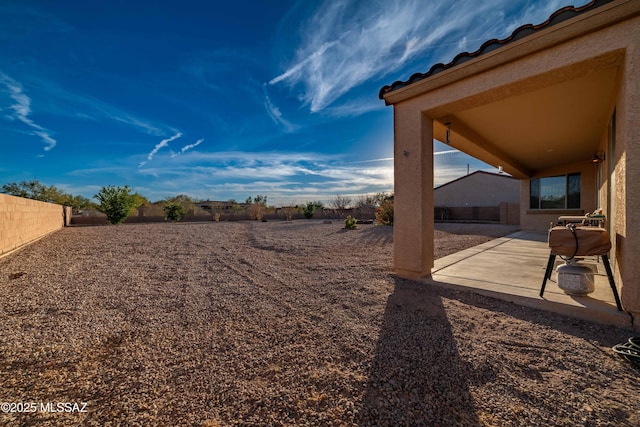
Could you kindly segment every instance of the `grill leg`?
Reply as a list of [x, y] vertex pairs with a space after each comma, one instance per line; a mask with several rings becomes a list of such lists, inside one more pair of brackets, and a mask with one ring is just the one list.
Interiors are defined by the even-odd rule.
[[551, 253], [549, 257], [548, 263], [546, 269], [540, 292], [540, 297], [543, 297], [544, 292], [547, 280], [551, 277], [556, 256], [555, 254]]
[[608, 255], [604, 254], [602, 258], [608, 278], [616, 303], [617, 307], [619, 311], [623, 311], [617, 290], [615, 285], [614, 280], [613, 274], [609, 262]]

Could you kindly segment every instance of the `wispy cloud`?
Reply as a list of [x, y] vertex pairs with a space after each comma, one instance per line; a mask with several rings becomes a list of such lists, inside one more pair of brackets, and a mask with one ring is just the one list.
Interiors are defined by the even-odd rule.
[[5, 90], [9, 95], [13, 102], [8, 108], [10, 112], [6, 117], [10, 120], [18, 120], [32, 129], [31, 134], [40, 138], [45, 145], [44, 150], [48, 151], [55, 147], [57, 142], [51, 135], [51, 131], [36, 123], [30, 116], [32, 112], [31, 107], [31, 98], [24, 92], [21, 84], [7, 75], [0, 72], [0, 83], [3, 83]]
[[296, 79], [300, 78], [305, 71], [305, 67], [312, 66], [314, 62], [319, 61], [328, 49], [338, 44], [337, 40], [333, 41], [325, 42], [316, 50], [295, 64], [283, 73], [269, 81], [269, 84], [273, 85], [282, 81]]
[[265, 109], [272, 120], [278, 125], [284, 128], [285, 131], [289, 133], [295, 131], [298, 127], [292, 123], [284, 118], [279, 108], [273, 103], [268, 95], [266, 88], [266, 85], [263, 85], [264, 101], [264, 105]]
[[181, 137], [182, 133], [179, 132], [171, 137], [162, 140], [157, 144], [154, 147], [147, 156], [147, 160], [139, 163], [139, 168], [143, 166], [148, 162], [151, 161], [157, 152], [164, 147], [168, 146], [169, 143]]
[[309, 152], [273, 152], [259, 153], [234, 151], [236, 152], [195, 152], [188, 156], [181, 156], [169, 162], [165, 159], [156, 165], [138, 170], [147, 180], [153, 180], [154, 186], [166, 193], [168, 188], [172, 188], [181, 193], [191, 194], [197, 197], [226, 199], [230, 198], [243, 199], [252, 194], [267, 194], [271, 202], [280, 203], [313, 195], [314, 199], [328, 200], [338, 192], [372, 193], [391, 190], [393, 186], [393, 168], [391, 164], [371, 165], [362, 166], [341, 162], [338, 157]]
[[172, 152], [171, 157], [175, 157], [191, 149], [196, 147], [201, 144], [204, 140], [205, 139], [200, 139], [195, 142], [196, 143], [190, 144], [186, 144], [188, 145], [183, 146], [179, 152], [173, 153]]
[[[272, 85], [283, 83], [292, 87], [300, 85], [304, 88], [300, 96], [304, 105], [308, 105], [311, 112], [321, 111], [347, 92], [374, 76], [379, 77], [398, 69], [418, 53], [450, 32], [458, 25], [465, 25], [459, 15], [454, 21], [442, 16], [448, 2], [439, 1], [424, 7], [424, 2], [404, 0], [364, 3], [351, 0], [332, 0], [321, 5], [304, 28], [308, 28], [302, 43], [298, 48], [291, 66], [268, 83]], [[466, 8], [456, 8], [458, 12]]]
[[[382, 158], [363, 160], [350, 162], [347, 164], [373, 163], [378, 162], [382, 162], [393, 161], [395, 157], [384, 157], [386, 158]], [[439, 156], [457, 153], [462, 153], [458, 150], [454, 149], [451, 150], [437, 151], [432, 154], [435, 156]]]
[[[550, 13], [566, 1], [552, 0], [540, 10], [526, 9], [526, 22], [523, 15], [515, 16], [514, 11], [523, 8], [510, 0], [496, 0], [489, 2], [478, 2], [474, 0], [431, 0], [427, 7], [423, 0], [373, 0], [365, 2], [357, 0], [325, 0], [307, 22], [299, 27], [302, 35], [300, 44], [293, 49], [290, 64], [284, 71], [269, 81], [269, 85], [285, 85], [290, 88], [296, 88], [303, 105], [308, 107], [311, 112], [318, 112], [326, 109], [342, 96], [368, 81], [380, 79], [392, 73], [401, 78], [407, 78], [414, 72], [425, 71], [436, 62], [448, 62], [462, 49], [476, 50], [482, 42], [495, 37], [503, 37], [513, 30], [516, 22], [520, 25], [529, 22], [537, 23], [547, 19]], [[418, 58], [420, 68], [403, 71], [408, 65], [416, 66]], [[358, 110], [345, 109], [345, 113], [358, 114]], [[334, 114], [343, 112], [337, 107]]]
[[108, 111], [104, 108], [100, 108], [107, 118], [114, 120], [142, 130], [146, 133], [153, 135], [162, 135], [164, 132], [156, 126], [150, 123], [137, 118], [112, 108], [111, 111]]
[[[152, 164], [134, 171], [123, 164], [117, 167], [77, 169], [67, 173], [72, 176], [83, 176], [88, 183], [92, 176], [111, 175], [116, 183], [119, 179], [132, 185], [152, 200], [158, 200], [174, 194], [187, 194], [193, 197], [216, 200], [243, 199], [254, 194], [267, 194], [270, 202], [276, 205], [284, 205], [315, 200], [329, 201], [337, 194], [354, 195], [393, 191], [393, 158], [388, 157], [345, 162], [340, 155], [330, 155], [314, 152], [291, 152], [275, 151], [271, 152], [225, 151], [214, 152], [192, 151], [189, 155], [172, 157], [166, 156], [157, 156]], [[466, 174], [468, 161], [472, 170], [496, 170], [481, 162], [470, 158], [463, 163], [454, 161], [456, 156], [464, 156], [461, 152], [454, 150], [444, 150], [437, 153], [434, 164], [434, 182], [436, 187]]]
[[75, 91], [61, 85], [56, 81], [49, 78], [43, 73], [27, 74], [25, 78], [31, 91], [39, 94], [39, 111], [52, 115], [99, 122], [112, 121], [126, 125], [143, 133], [161, 137], [177, 131], [173, 128], [138, 116], [93, 96]]
[[347, 164], [354, 164], [369, 163], [382, 162], [393, 161], [394, 159], [394, 157], [387, 157], [385, 158], [372, 159], [357, 161], [350, 162]]

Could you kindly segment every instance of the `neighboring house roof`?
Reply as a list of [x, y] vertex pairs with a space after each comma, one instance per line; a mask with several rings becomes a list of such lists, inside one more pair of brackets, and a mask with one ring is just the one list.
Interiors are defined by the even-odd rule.
[[467, 179], [477, 174], [482, 174], [489, 175], [495, 177], [508, 179], [513, 180], [519, 180], [509, 175], [489, 172], [479, 170], [458, 178], [448, 182], [439, 186], [434, 189], [435, 190], [442, 188], [456, 182]]
[[480, 48], [473, 52], [463, 52], [455, 56], [453, 60], [446, 64], [439, 63], [434, 65], [425, 73], [415, 73], [407, 81], [397, 81], [389, 85], [382, 87], [379, 92], [379, 98], [383, 99], [384, 95], [388, 93], [409, 85], [451, 68], [487, 53], [508, 44], [521, 39], [539, 31], [557, 24], [613, 1], [614, 0], [593, 0], [590, 2], [580, 7], [567, 6], [560, 9], [555, 12], [544, 22], [536, 25], [528, 24], [521, 26], [514, 31], [510, 36], [500, 40], [496, 39], [489, 40], [482, 44]]

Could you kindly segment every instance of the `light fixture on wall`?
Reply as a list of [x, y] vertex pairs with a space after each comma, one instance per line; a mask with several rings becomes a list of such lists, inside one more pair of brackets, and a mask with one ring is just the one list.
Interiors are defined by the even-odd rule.
[[594, 163], [599, 163], [605, 160], [605, 155], [603, 151], [599, 151], [595, 153], [594, 153], [591, 160], [593, 164]]
[[445, 141], [447, 145], [450, 145], [451, 124], [451, 123], [452, 122], [448, 121], [446, 123], [445, 121], [446, 131], [446, 136]]

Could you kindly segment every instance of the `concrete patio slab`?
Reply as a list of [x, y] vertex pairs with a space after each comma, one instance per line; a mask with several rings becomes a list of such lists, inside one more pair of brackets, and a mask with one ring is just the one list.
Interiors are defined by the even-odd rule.
[[[587, 257], [582, 262], [593, 266], [597, 272], [595, 276], [595, 291], [587, 296], [573, 296], [565, 294], [557, 285], [555, 269], [547, 283], [543, 299], [539, 296], [541, 285], [550, 253], [547, 244], [547, 234], [542, 232], [521, 231], [436, 260], [431, 276], [423, 279], [424, 282], [440, 286], [462, 288], [496, 298], [539, 309], [558, 313], [577, 318], [613, 325], [633, 330], [632, 319], [628, 313], [617, 310], [612, 292], [602, 262], [595, 257]], [[564, 262], [558, 257], [555, 266]]]

